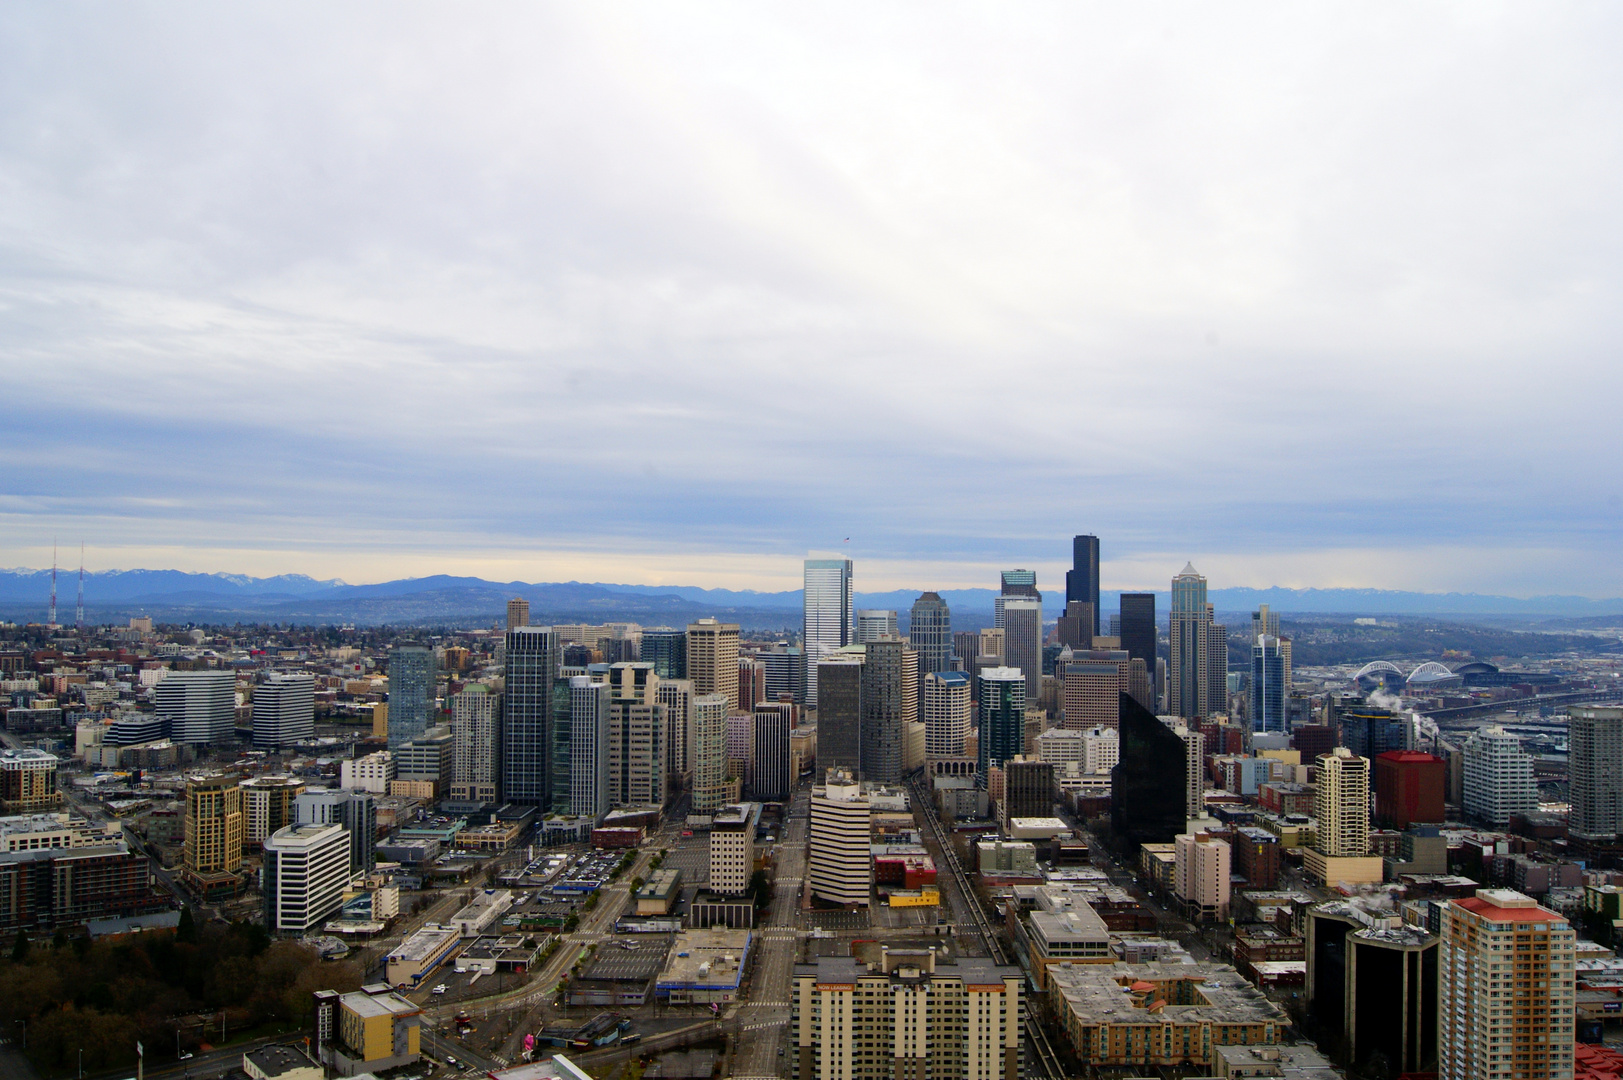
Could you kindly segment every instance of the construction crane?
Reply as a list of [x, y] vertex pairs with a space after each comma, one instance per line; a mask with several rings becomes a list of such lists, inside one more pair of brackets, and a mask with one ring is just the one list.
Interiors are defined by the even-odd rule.
[[75, 629], [82, 631], [84, 627], [84, 558], [85, 546], [82, 540], [81, 545], [81, 565], [79, 571]]
[[53, 563], [51, 575], [51, 586], [48, 619], [47, 626], [54, 629], [57, 625], [57, 564], [58, 558], [57, 543], [53, 538]]

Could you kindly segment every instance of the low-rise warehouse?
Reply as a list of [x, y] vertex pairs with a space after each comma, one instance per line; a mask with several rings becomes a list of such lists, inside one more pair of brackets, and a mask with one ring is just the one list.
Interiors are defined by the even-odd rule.
[[454, 954], [461, 940], [461, 935], [456, 928], [432, 925], [419, 929], [388, 955], [386, 962], [386, 976], [390, 985], [397, 987], [410, 987], [418, 985], [422, 979]]
[[656, 995], [672, 1004], [699, 1004], [724, 1003], [737, 1000], [752, 941], [751, 931], [712, 928], [686, 931], [677, 936], [670, 953], [669, 960], [656, 985]]

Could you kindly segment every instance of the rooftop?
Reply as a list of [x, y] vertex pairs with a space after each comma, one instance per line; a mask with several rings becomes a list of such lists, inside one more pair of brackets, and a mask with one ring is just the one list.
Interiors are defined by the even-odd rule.
[[710, 929], [684, 931], [676, 936], [665, 970], [659, 977], [660, 984], [724, 986], [736, 986], [751, 943], [751, 934], [748, 930]]
[[[1103, 966], [1062, 964], [1048, 967], [1048, 976], [1072, 1012], [1085, 1023], [1148, 1021], [1149, 993], [1162, 994], [1172, 990], [1175, 983], [1189, 984], [1186, 995], [1192, 1004], [1166, 1004], [1156, 1015], [1161, 1021], [1185, 1019], [1227, 1023], [1274, 1023], [1283, 1029], [1288, 1019], [1274, 1004], [1230, 967], [1212, 964], [1166, 964], [1152, 963]], [[1136, 997], [1134, 986], [1141, 986]]]
[[13, 764], [28, 767], [41, 767], [58, 764], [59, 760], [56, 756], [44, 751], [32, 748], [22, 749], [0, 749], [0, 767]]
[[390, 958], [410, 963], [421, 962], [431, 955], [449, 939], [460, 937], [460, 931], [454, 928], [429, 925], [417, 930], [390, 953]]
[[363, 990], [344, 994], [341, 999], [342, 1005], [357, 1015], [364, 1017], [417, 1015], [421, 1012], [420, 1007], [395, 992], [379, 993], [368, 993]]
[[320, 1068], [305, 1055], [292, 1047], [278, 1044], [272, 1044], [255, 1049], [243, 1055], [268, 1077], [275, 1077], [299, 1069]]

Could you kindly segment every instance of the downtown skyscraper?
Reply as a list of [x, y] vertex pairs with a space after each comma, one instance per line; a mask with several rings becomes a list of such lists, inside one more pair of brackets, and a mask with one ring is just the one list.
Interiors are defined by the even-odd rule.
[[805, 701], [808, 708], [818, 708], [817, 681], [818, 665], [826, 656], [854, 642], [854, 619], [852, 586], [853, 564], [849, 558], [825, 557], [804, 560], [803, 625], [803, 646], [806, 669]]
[[1172, 581], [1167, 709], [1170, 714], [1189, 719], [1226, 713], [1227, 627], [1215, 623], [1211, 606], [1207, 601], [1207, 581], [1189, 563]]
[[[504, 643], [506, 671], [500, 758], [501, 798], [507, 801], [550, 808], [553, 800], [554, 742], [553, 692], [559, 666], [556, 636], [550, 627], [522, 626], [507, 632]], [[567, 800], [568, 790], [559, 793]]]
[[388, 730], [388, 743], [391, 749], [422, 736], [430, 725], [435, 686], [434, 653], [424, 646], [402, 645], [391, 649], [388, 676], [389, 709]]
[[910, 612], [908, 634], [910, 645], [918, 655], [920, 675], [949, 670], [953, 652], [950, 610], [942, 598], [936, 592], [924, 592], [913, 604]]
[[1098, 537], [1091, 535], [1075, 535], [1073, 539], [1073, 567], [1065, 574], [1066, 603], [1080, 602], [1091, 605], [1093, 620], [1091, 636], [1098, 636], [1100, 632], [1100, 550]]

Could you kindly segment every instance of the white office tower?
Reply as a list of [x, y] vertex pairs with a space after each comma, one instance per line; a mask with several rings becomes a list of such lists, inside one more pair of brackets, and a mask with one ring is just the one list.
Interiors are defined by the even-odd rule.
[[692, 681], [684, 678], [661, 678], [656, 689], [656, 700], [663, 706], [665, 730], [663, 743], [666, 751], [666, 772], [668, 791], [671, 796], [692, 785], [692, 767], [690, 751], [692, 705], [694, 694]]
[[396, 776], [396, 764], [393, 754], [385, 749], [354, 759], [345, 759], [340, 762], [340, 787], [347, 789], [361, 790], [377, 795], [388, 795], [388, 785]]
[[726, 738], [729, 701], [725, 693], [697, 694], [692, 698], [690, 730], [693, 781], [691, 807], [695, 813], [711, 813], [726, 803], [729, 789], [726, 783]]
[[926, 757], [935, 759], [964, 757], [972, 712], [970, 676], [964, 672], [932, 671], [924, 674], [921, 692], [920, 711], [926, 732]]
[[1050, 728], [1037, 735], [1034, 741], [1034, 751], [1038, 761], [1058, 765], [1076, 763], [1080, 769], [1085, 757], [1084, 733], [1079, 730], [1063, 728]]
[[1510, 889], [1480, 888], [1472, 898], [1452, 900], [1440, 905], [1438, 1074], [1440, 1080], [1569, 1080], [1574, 1072], [1575, 934], [1563, 917], [1538, 905], [1532, 898]]
[[253, 745], [258, 749], [272, 750], [314, 737], [314, 675], [307, 673], [273, 673], [253, 689], [252, 712]]
[[1615, 706], [1574, 706], [1569, 709], [1570, 830], [1572, 835], [1588, 839], [1608, 839], [1623, 833], [1623, 708]]
[[377, 808], [375, 799], [370, 793], [339, 789], [323, 789], [315, 791], [305, 791], [294, 798], [294, 821], [301, 825], [342, 825], [349, 837], [352, 873], [369, 873], [376, 864]]
[[761, 808], [759, 803], [747, 802], [721, 807], [713, 816], [710, 840], [708, 887], [714, 892], [730, 895], [740, 895], [747, 892], [754, 862], [754, 838], [760, 820]]
[[273, 933], [296, 936], [318, 928], [341, 907], [344, 891], [350, 879], [351, 846], [349, 834], [342, 825], [291, 825], [276, 832], [264, 842], [261, 880], [266, 928]]
[[1043, 618], [1040, 598], [1024, 596], [1003, 597], [1005, 666], [1019, 669], [1026, 678], [1026, 701], [1035, 703], [1041, 699], [1042, 677], [1042, 628]]
[[227, 742], [233, 737], [236, 700], [234, 673], [228, 670], [170, 671], [152, 690], [155, 712], [169, 721], [171, 739], [178, 743], [205, 744]]
[[1117, 728], [1103, 726], [1082, 730], [1063, 728], [1053, 728], [1039, 734], [1034, 741], [1038, 760], [1059, 765], [1076, 764], [1079, 772], [1087, 774], [1107, 774], [1119, 763], [1119, 734]]
[[587, 676], [572, 676], [569, 683], [570, 707], [569, 757], [570, 808], [573, 816], [600, 820], [610, 808], [609, 742], [610, 738], [610, 687]]
[[1533, 772], [1533, 758], [1522, 749], [1519, 738], [1498, 725], [1472, 732], [1463, 742], [1463, 808], [1467, 816], [1492, 825], [1507, 825], [1512, 815], [1532, 812], [1537, 809], [1537, 789]]
[[895, 610], [864, 609], [856, 612], [856, 644], [865, 644], [899, 636], [898, 617]]
[[497, 799], [498, 757], [501, 696], [480, 683], [471, 683], [451, 698], [451, 730], [453, 738], [453, 761], [451, 791], [453, 799], [493, 803]]
[[835, 557], [807, 558], [804, 563], [804, 585], [803, 646], [806, 669], [805, 702], [808, 708], [817, 708], [817, 665], [829, 654], [854, 643], [852, 583], [853, 565], [850, 559]]
[[831, 903], [864, 906], [869, 905], [872, 883], [870, 836], [870, 803], [861, 794], [860, 785], [844, 774], [834, 774], [825, 786], [813, 787], [810, 806], [810, 828], [807, 877], [813, 894]]

